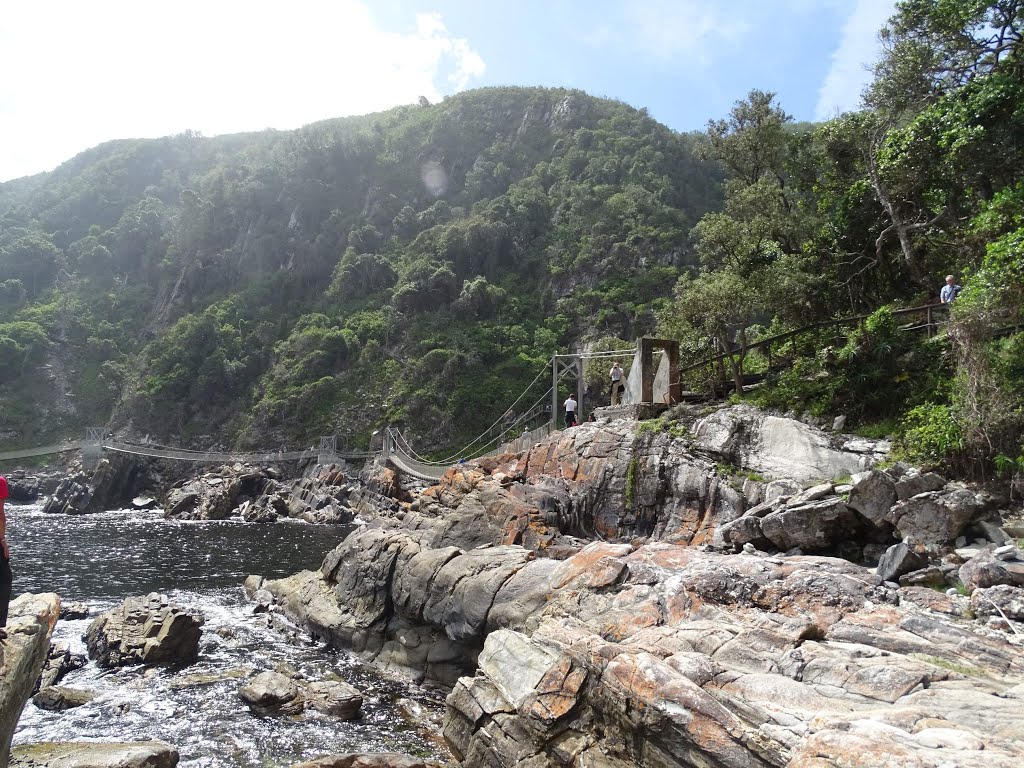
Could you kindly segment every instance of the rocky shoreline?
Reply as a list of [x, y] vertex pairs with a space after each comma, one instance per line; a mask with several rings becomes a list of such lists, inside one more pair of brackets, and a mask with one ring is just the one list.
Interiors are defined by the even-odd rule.
[[[435, 486], [411, 490], [387, 467], [371, 467], [357, 482], [337, 466], [313, 467], [289, 483], [273, 468], [234, 465], [178, 481], [157, 495], [171, 517], [269, 522], [284, 516], [319, 523], [364, 521], [313, 570], [270, 581], [254, 575], [243, 585], [256, 610], [282, 614], [331, 646], [352, 651], [389, 674], [448, 690], [443, 736], [457, 762], [466, 766], [841, 766], [1017, 766], [1024, 754], [1024, 558], [1014, 538], [1024, 536], [1024, 523], [997, 495], [887, 460], [887, 443], [832, 434], [794, 420], [738, 406], [706, 411], [682, 408], [656, 423], [605, 419], [552, 435], [523, 454], [490, 457], [452, 467]], [[95, 619], [89, 630], [90, 654], [116, 664], [164, 661], [156, 636], [184, 660], [193, 656], [202, 618], [185, 616], [159, 595], [146, 596]], [[343, 718], [359, 713], [360, 692], [277, 669], [248, 681], [238, 693], [253, 712], [288, 714], [310, 706]], [[100, 465], [98, 486], [73, 479], [56, 490], [56, 508], [82, 513], [134, 488], [131, 468]], [[85, 693], [53, 685], [76, 660], [52, 647], [40, 706], [73, 706]], [[309, 765], [421, 765], [416, 759], [392, 755], [334, 755]]]
[[443, 734], [461, 765], [863, 766], [1018, 765], [1024, 753], [1024, 657], [1019, 549], [994, 541], [966, 548], [968, 535], [1006, 536], [997, 497], [898, 465], [877, 469], [886, 446], [828, 434], [739, 406], [654, 430], [624, 421], [602, 421], [559, 433], [523, 454], [464, 463], [412, 500], [359, 509], [371, 521], [328, 554], [320, 570], [269, 582], [252, 577], [246, 588], [333, 646], [351, 649], [388, 671], [450, 687]]

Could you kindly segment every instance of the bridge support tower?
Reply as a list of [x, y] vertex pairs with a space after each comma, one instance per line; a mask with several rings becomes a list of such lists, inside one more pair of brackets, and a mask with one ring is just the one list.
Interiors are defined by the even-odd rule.
[[559, 382], [566, 377], [574, 377], [576, 382], [576, 393], [577, 407], [576, 414], [578, 420], [583, 421], [583, 398], [585, 387], [584, 377], [583, 360], [581, 356], [556, 354], [552, 358], [552, 399], [551, 422], [554, 429], [558, 429], [558, 420], [564, 412], [559, 401]]
[[104, 427], [87, 427], [85, 438], [81, 443], [83, 469], [90, 471], [95, 470], [103, 456], [103, 441], [106, 431]]
[[337, 438], [335, 434], [330, 436], [321, 436], [318, 454], [318, 464], [324, 465], [325, 464], [339, 463], [339, 459], [337, 455]]

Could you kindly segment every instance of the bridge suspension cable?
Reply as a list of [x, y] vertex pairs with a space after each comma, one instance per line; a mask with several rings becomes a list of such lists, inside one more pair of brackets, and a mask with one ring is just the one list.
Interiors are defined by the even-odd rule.
[[[425, 464], [429, 464], [437, 466], [448, 466], [451, 462], [467, 456], [471, 448], [488, 435], [503, 419], [503, 414], [481, 434], [457, 452], [448, 457], [438, 460], [429, 461], [419, 456], [412, 450], [404, 436], [401, 438], [407, 447], [410, 456]], [[529, 392], [532, 388], [547, 372], [549, 366], [545, 365], [535, 378], [506, 410], [504, 414], [513, 409]]]

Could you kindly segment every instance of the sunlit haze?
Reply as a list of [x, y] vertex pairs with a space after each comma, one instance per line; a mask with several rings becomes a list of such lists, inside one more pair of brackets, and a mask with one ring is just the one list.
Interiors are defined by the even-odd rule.
[[729, 6], [692, 0], [526, 2], [502, 5], [450, 0], [427, 3], [414, 0], [294, 0], [290, 3], [228, 0], [74, 1], [6, 3], [0, 25], [0, 181], [51, 169], [81, 151], [109, 139], [162, 136], [190, 129], [208, 135], [273, 128], [288, 129], [321, 119], [377, 111], [425, 97], [433, 102], [462, 89], [498, 84], [568, 86], [649, 108], [653, 116], [678, 130], [698, 129], [754, 87], [778, 92], [782, 106], [799, 120], [820, 119], [856, 105], [876, 49], [876, 32], [892, 10], [892, 1], [743, 0]]

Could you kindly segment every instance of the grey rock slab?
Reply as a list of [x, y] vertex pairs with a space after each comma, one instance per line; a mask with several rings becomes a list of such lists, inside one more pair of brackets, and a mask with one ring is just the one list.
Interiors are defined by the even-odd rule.
[[886, 519], [894, 525], [899, 535], [903, 540], [933, 548], [945, 546], [954, 541], [964, 528], [978, 512], [984, 508], [984, 504], [975, 493], [965, 490], [956, 490], [949, 492], [928, 492], [919, 494], [894, 505]]
[[480, 641], [486, 625], [487, 615], [498, 591], [508, 579], [534, 557], [533, 553], [520, 547], [506, 546], [470, 550], [450, 560], [438, 571], [423, 610], [424, 620], [443, 628], [451, 639], [457, 641]]
[[801, 483], [837, 478], [857, 472], [860, 468], [861, 455], [832, 448], [830, 435], [793, 419], [767, 415], [750, 406], [739, 405], [720, 409], [697, 422], [694, 427], [696, 447], [726, 459], [746, 469], [755, 471], [772, 479], [785, 478]]
[[0, 766], [7, 764], [14, 730], [24, 706], [30, 695], [47, 659], [50, 636], [59, 615], [60, 598], [54, 593], [37, 594], [23, 594], [10, 603], [6, 629], [8, 637], [0, 642], [0, 667], [4, 670], [0, 677]]
[[927, 558], [917, 552], [906, 543], [901, 542], [888, 548], [881, 558], [876, 569], [876, 574], [884, 581], [891, 581], [905, 574], [924, 568], [927, 564]]
[[780, 550], [800, 549], [806, 552], [812, 552], [825, 550], [855, 535], [860, 527], [858, 518], [842, 499], [835, 498], [812, 503], [767, 515], [761, 521], [761, 530], [765, 537]]
[[533, 692], [539, 682], [559, 660], [559, 654], [542, 646], [521, 633], [510, 630], [498, 630], [488, 635], [478, 660], [479, 668], [513, 706], [520, 707]]
[[847, 502], [849, 506], [874, 525], [879, 526], [885, 523], [887, 514], [898, 498], [894, 482], [885, 472], [874, 470], [856, 476]]
[[89, 703], [95, 699], [97, 695], [95, 692], [84, 689], [61, 686], [48, 686], [40, 690], [33, 698], [33, 704], [38, 708], [49, 711], [61, 711], [82, 706]]
[[984, 534], [988, 540], [998, 545], [1005, 545], [1012, 541], [1008, 533], [999, 526], [993, 523], [986, 521], [980, 521], [975, 524]]
[[173, 768], [178, 765], [179, 754], [172, 746], [160, 741], [144, 741], [132, 743], [75, 742], [26, 744], [18, 747], [12, 752], [11, 768]]
[[993, 555], [1000, 560], [1007, 561], [1020, 560], [1024, 556], [1024, 552], [1015, 544], [1005, 544], [997, 547], [993, 551]]

